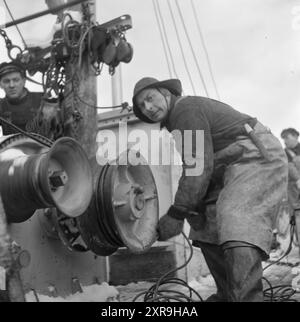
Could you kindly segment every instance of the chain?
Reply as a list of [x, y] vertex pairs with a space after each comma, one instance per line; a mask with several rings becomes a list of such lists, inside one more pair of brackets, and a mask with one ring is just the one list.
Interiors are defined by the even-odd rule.
[[7, 49], [11, 48], [13, 46], [12, 42], [7, 35], [7, 33], [2, 29], [0, 29], [0, 34], [3, 38], [6, 44]]
[[48, 69], [44, 75], [43, 80], [43, 86], [44, 92], [46, 97], [50, 98], [54, 96], [55, 97], [62, 97], [65, 89], [65, 66], [61, 63], [54, 60], [53, 58]]
[[93, 6], [96, 4], [93, 2], [85, 2], [87, 3], [82, 3], [81, 6], [82, 6], [83, 20], [89, 23], [91, 23], [92, 19], [92, 17], [95, 15], [92, 13], [91, 6]]
[[4, 30], [0, 28], [0, 34], [3, 38], [5, 42], [8, 54], [8, 57], [12, 60], [16, 60], [16, 59], [18, 55], [15, 57], [12, 56], [12, 52], [15, 48], [16, 49], [19, 51], [19, 55], [21, 55], [23, 51], [22, 50], [19, 46], [13, 45], [12, 41], [11, 41], [7, 35], [7, 34]]

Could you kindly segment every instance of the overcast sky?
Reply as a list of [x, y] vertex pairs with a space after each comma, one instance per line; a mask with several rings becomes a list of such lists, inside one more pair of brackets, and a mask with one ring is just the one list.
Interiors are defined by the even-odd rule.
[[[300, 6], [300, 0], [194, 0], [210, 58], [214, 75], [222, 101], [241, 111], [257, 118], [272, 129], [278, 136], [283, 128], [290, 127], [300, 128], [300, 95], [299, 88], [300, 52]], [[146, 75], [162, 79], [170, 78], [161, 40], [153, 8], [152, 0], [97, 0], [97, 20], [100, 24], [124, 14], [132, 15], [133, 28], [126, 33], [127, 40], [134, 46], [134, 58], [130, 64], [122, 64], [123, 101], [131, 101], [132, 92], [135, 82]], [[208, 89], [210, 97], [217, 98], [210, 76], [194, 18], [190, 0], [178, 0]], [[159, 0], [175, 62], [178, 75], [182, 81], [185, 94], [193, 94], [192, 89], [182, 58], [166, 0]], [[45, 39], [56, 19], [53, 15], [48, 16], [19, 26], [26, 39]], [[198, 95], [206, 95], [181, 24], [174, 0], [170, 0], [174, 12], [190, 70]], [[13, 14], [17, 18], [46, 9], [45, 0], [6, 0]], [[111, 80], [105, 67], [99, 79], [98, 104], [104, 106], [111, 105]], [[20, 38], [13, 27], [6, 30], [14, 42], [22, 46]], [[0, 39], [0, 60], [7, 60], [4, 42]], [[28, 83], [28, 88], [39, 91], [39, 88]]]

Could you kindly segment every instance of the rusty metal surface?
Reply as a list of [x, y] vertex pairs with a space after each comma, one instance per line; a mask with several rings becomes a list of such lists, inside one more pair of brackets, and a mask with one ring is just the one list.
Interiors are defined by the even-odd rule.
[[58, 238], [49, 238], [40, 221], [40, 217], [44, 215], [42, 211], [38, 211], [35, 215], [25, 223], [11, 225], [11, 234], [18, 244], [22, 245], [22, 248], [30, 252], [31, 261], [28, 267], [22, 269], [21, 276], [26, 293], [33, 289], [38, 293], [44, 295], [53, 296], [52, 290], [55, 289], [57, 296], [65, 297], [72, 294], [72, 279], [77, 278], [82, 286], [88, 286], [96, 283], [96, 281], [102, 282], [106, 280], [106, 266], [103, 257], [96, 256], [91, 252], [81, 253], [68, 250]]
[[7, 281], [6, 283], [7, 287], [7, 294], [10, 302], [25, 302], [25, 297], [22, 283], [20, 277], [20, 265], [16, 265], [17, 261], [13, 259], [12, 246], [12, 240], [9, 234], [7, 226], [6, 215], [3, 205], [1, 195], [0, 196], [0, 267], [5, 268]]

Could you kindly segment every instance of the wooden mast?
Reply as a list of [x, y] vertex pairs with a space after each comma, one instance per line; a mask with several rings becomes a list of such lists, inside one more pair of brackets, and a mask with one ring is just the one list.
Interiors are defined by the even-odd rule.
[[[95, 156], [97, 127], [97, 109], [95, 108], [97, 105], [96, 82], [96, 78], [92, 70], [89, 57], [89, 54], [87, 50], [81, 53], [80, 48], [76, 55], [82, 55], [81, 57], [67, 62], [66, 71], [66, 84], [64, 96], [65, 96], [65, 112], [69, 123], [65, 134], [74, 138], [79, 141], [87, 153], [89, 157]], [[78, 11], [83, 14], [84, 23], [89, 23], [88, 19], [94, 19], [95, 9], [95, 2], [94, 0], [71, 9]]]

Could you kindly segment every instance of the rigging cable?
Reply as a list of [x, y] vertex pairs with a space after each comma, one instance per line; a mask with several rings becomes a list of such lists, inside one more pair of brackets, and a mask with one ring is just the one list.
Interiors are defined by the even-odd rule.
[[[176, 5], [184, 28], [185, 34], [187, 38], [190, 48], [196, 64], [197, 69], [203, 85], [207, 97], [209, 97], [209, 94], [206, 86], [205, 81], [200, 68], [193, 46], [184, 20], [182, 12], [178, 3], [178, 0], [175, 0]], [[169, 3], [169, 0], [168, 1]]]
[[[15, 22], [15, 20], [9, 7], [6, 1], [7, 0], [3, 0], [3, 1], [8, 12], [13, 22]], [[17, 30], [20, 36], [25, 48], [27, 48], [27, 45], [23, 36], [17, 24], [15, 24]]]
[[156, 7], [155, 2], [156, 1], [152, 0], [153, 5], [156, 19], [160, 34], [160, 35], [162, 42], [164, 52], [168, 68], [170, 78], [172, 78], [173, 77], [170, 63], [168, 55], [165, 40], [164, 42], [163, 32], [159, 19], [158, 12]]
[[220, 101], [220, 97], [216, 82], [213, 73], [212, 66], [210, 60], [208, 51], [206, 46], [204, 37], [202, 32], [196, 9], [194, 2], [194, 0], [191, 0], [191, 4], [196, 22], [197, 28], [200, 38], [202, 44], [206, 57], [209, 69], [210, 74], [212, 79], [213, 85], [215, 89], [218, 98]]
[[177, 73], [174, 60], [170, 46], [168, 39], [168, 38], [165, 25], [164, 23], [164, 19], [163, 19], [160, 7], [158, 0], [154, 0], [152, 1], [156, 1], [156, 5], [157, 9], [160, 19], [163, 31], [164, 36], [168, 50], [170, 57], [174, 73], [177, 79], [178, 78], [179, 78]]
[[182, 45], [179, 33], [176, 23], [176, 22], [171, 6], [170, 1], [168, 0], [168, 5], [169, 9], [172, 19], [176, 34], [179, 45], [183, 59], [184, 64], [193, 90], [194, 95], [196, 95], [196, 92], [194, 84], [188, 66], [185, 56], [184, 50]]

